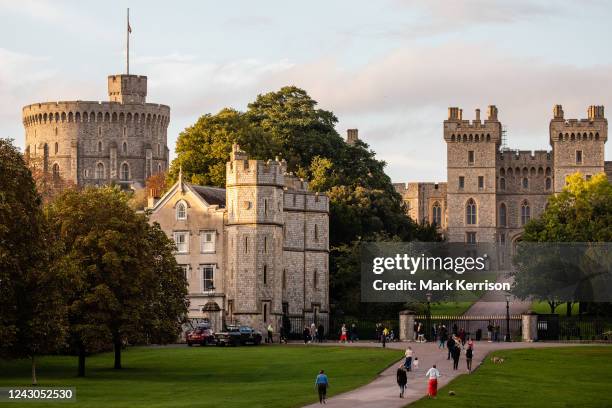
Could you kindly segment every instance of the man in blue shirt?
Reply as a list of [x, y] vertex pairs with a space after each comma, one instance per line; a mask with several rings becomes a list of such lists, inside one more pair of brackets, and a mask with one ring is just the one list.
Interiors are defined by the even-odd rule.
[[320, 404], [322, 404], [326, 403], [326, 392], [329, 385], [328, 377], [327, 376], [324, 372], [324, 370], [321, 370], [317, 376], [315, 382], [315, 387], [317, 388], [319, 397]]

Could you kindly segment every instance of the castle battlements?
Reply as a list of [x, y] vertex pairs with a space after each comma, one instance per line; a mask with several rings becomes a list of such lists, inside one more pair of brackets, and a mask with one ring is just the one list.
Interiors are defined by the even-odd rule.
[[542, 150], [530, 151], [532, 150], [504, 150], [499, 153], [498, 156], [499, 161], [504, 163], [501, 165], [507, 165], [513, 163], [536, 163], [541, 162], [543, 163], [552, 162], [552, 151]]
[[448, 119], [444, 121], [444, 137], [446, 141], [455, 142], [499, 142], [501, 139], [501, 124], [498, 119], [498, 110], [495, 105], [490, 105], [488, 108], [487, 118], [481, 122], [480, 113], [480, 109], [475, 109], [475, 117], [472, 121], [463, 119], [463, 110], [457, 107], [449, 107], [448, 112]]

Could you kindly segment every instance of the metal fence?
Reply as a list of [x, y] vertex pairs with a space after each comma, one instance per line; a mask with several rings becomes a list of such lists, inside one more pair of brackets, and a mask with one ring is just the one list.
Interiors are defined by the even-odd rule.
[[[420, 322], [425, 338], [429, 341], [439, 338], [440, 330], [443, 325], [448, 334], [459, 334], [462, 330], [465, 334], [466, 338], [471, 338], [478, 341], [483, 340], [502, 341], [506, 339], [509, 334], [509, 339], [515, 339], [521, 337], [522, 323], [522, 319], [521, 315], [510, 315], [508, 320], [506, 316], [494, 315], [470, 316], [436, 315], [417, 315], [415, 318], [415, 333]], [[489, 334], [489, 328], [493, 329]]]
[[603, 341], [608, 342], [612, 341], [612, 320], [593, 316], [561, 316], [554, 314], [538, 315], [538, 339], [545, 341]]

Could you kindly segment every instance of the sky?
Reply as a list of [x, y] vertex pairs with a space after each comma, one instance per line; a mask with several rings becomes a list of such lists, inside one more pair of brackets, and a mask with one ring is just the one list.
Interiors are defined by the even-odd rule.
[[[242, 110], [260, 94], [293, 84], [306, 90], [323, 108], [334, 112], [338, 118], [337, 131], [344, 137], [348, 128], [359, 128], [359, 136], [388, 164], [386, 170], [394, 182], [421, 181], [446, 181], [446, 148], [441, 127], [449, 106], [461, 106], [464, 119], [473, 119], [476, 107], [484, 113], [489, 104], [498, 106], [500, 120], [507, 128], [508, 147], [524, 150], [548, 149], [548, 127], [554, 104], [562, 104], [567, 118], [585, 118], [588, 105], [605, 105], [612, 113], [612, 3], [601, 0], [564, 1], [432, 0], [310, 0], [306, 2], [265, 0], [203, 1], [111, 1], [107, 2], [20, 0], [0, 0], [0, 137], [12, 138], [21, 149], [25, 143], [20, 109], [29, 103], [63, 100], [107, 100], [106, 76], [125, 72], [126, 8], [131, 8], [130, 73], [149, 76], [148, 102], [163, 103], [172, 107], [167, 143], [172, 155], [178, 134], [204, 114], [230, 107]], [[612, 143], [607, 143], [606, 157], [612, 161]]]

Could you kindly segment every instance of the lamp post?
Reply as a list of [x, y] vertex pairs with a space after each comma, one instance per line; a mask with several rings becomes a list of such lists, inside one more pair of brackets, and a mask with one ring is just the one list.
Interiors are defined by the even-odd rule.
[[431, 328], [431, 315], [430, 304], [432, 296], [432, 294], [428, 292], [426, 295], [427, 303], [427, 336], [426, 338], [431, 336], [432, 331]]
[[506, 300], [506, 342], [510, 342], [511, 341], [510, 334], [510, 321], [509, 304], [511, 296], [510, 294], [505, 294]]

